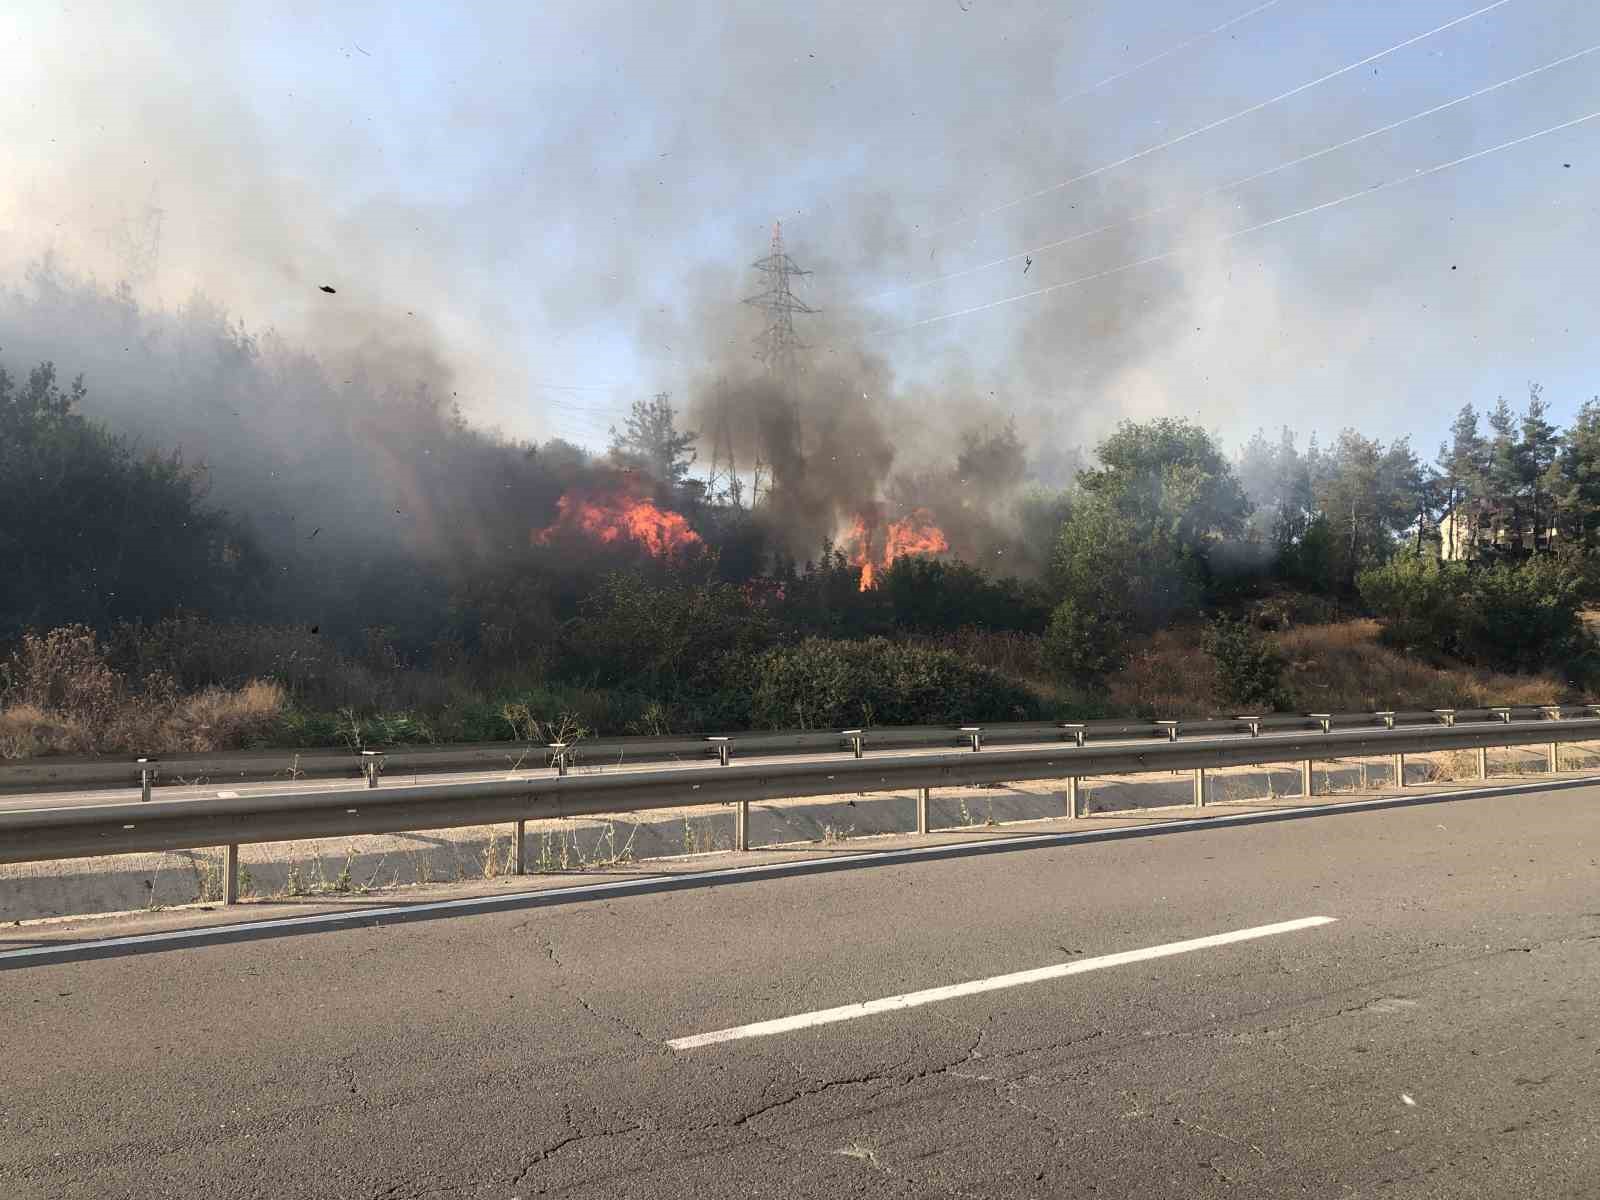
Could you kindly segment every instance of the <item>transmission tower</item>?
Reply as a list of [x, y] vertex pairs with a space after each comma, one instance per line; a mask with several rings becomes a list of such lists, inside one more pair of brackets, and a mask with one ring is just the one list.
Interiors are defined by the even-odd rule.
[[808, 348], [797, 340], [793, 322], [794, 313], [811, 314], [818, 312], [792, 294], [790, 280], [812, 274], [799, 267], [783, 248], [781, 222], [774, 222], [769, 254], [751, 265], [766, 277], [766, 286], [759, 294], [744, 299], [744, 303], [763, 308], [767, 318], [767, 326], [757, 340], [757, 357], [770, 372], [791, 376], [797, 370], [796, 351]]
[[[790, 394], [795, 435], [798, 440], [800, 425], [794, 383], [800, 368], [796, 352], [810, 348], [797, 340], [793, 320], [794, 314], [813, 314], [818, 311], [795, 296], [791, 289], [791, 279], [812, 274], [797, 265], [783, 247], [781, 221], [775, 221], [768, 255], [755, 261], [752, 266], [764, 275], [766, 282], [762, 291], [742, 302], [763, 309], [767, 325], [758, 337], [756, 357]], [[771, 454], [766, 455], [766, 463], [758, 453], [754, 466], [755, 484], [752, 496], [752, 507], [759, 501], [763, 473], [767, 474], [769, 492], [771, 487]]]
[[716, 387], [714, 428], [712, 434], [712, 448], [708, 490], [714, 501], [725, 494], [736, 510], [742, 507], [744, 481], [738, 475], [734, 449], [734, 439], [729, 415], [726, 379], [719, 379]]

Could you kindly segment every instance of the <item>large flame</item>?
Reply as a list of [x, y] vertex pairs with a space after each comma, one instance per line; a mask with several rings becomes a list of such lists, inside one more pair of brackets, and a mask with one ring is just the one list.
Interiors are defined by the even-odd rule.
[[558, 515], [555, 521], [533, 536], [538, 544], [548, 544], [558, 538], [576, 536], [609, 544], [624, 540], [634, 542], [656, 557], [665, 557], [700, 543], [701, 539], [681, 514], [660, 508], [650, 500], [617, 493], [602, 495], [581, 495], [568, 492], [558, 499]]
[[897, 559], [909, 555], [930, 555], [948, 552], [949, 544], [944, 532], [935, 524], [931, 511], [919, 507], [905, 518], [887, 523], [881, 551], [875, 553], [874, 522], [864, 515], [857, 515], [842, 541], [850, 547], [849, 561], [861, 571], [860, 589], [864, 591], [875, 587], [877, 569], [887, 567]]

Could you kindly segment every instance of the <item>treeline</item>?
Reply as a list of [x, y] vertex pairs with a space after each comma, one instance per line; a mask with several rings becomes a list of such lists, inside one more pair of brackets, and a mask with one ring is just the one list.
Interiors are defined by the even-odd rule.
[[[504, 736], [507, 704], [548, 717], [570, 706], [611, 731], [939, 719], [950, 696], [968, 719], [1094, 710], [1104, 681], [1156, 630], [1202, 622], [1228, 698], [1262, 705], [1283, 697], [1271, 648], [1241, 619], [1271, 611], [1376, 614], [1392, 642], [1419, 653], [1519, 671], [1560, 666], [1577, 685], [1594, 659], [1579, 611], [1594, 592], [1600, 505], [1600, 400], [1584, 405], [1570, 429], [1556, 429], [1537, 387], [1520, 415], [1502, 401], [1484, 418], [1464, 407], [1432, 464], [1402, 439], [1386, 445], [1347, 429], [1327, 447], [1259, 433], [1232, 457], [1201, 426], [1177, 418], [1122, 424], [1063, 489], [1028, 481], [1026, 451], [1010, 426], [961, 439], [948, 467], [959, 479], [1000, 463], [1011, 502], [1003, 570], [949, 559], [904, 557], [881, 569], [871, 589], [842, 548], [826, 543], [802, 560], [785, 553], [761, 516], [734, 494], [713, 495], [692, 470], [695, 439], [664, 395], [637, 403], [600, 456], [560, 441], [529, 445], [470, 427], [443, 391], [353, 376], [340, 385], [320, 363], [243, 334], [204, 310], [144, 338], [164, 370], [105, 377], [134, 393], [99, 405], [84, 379], [64, 384], [49, 361], [0, 378], [0, 564], [0, 690], [41, 675], [19, 658], [27, 635], [80, 626], [64, 643], [93, 650], [129, 696], [278, 680], [307, 740], [334, 738], [327, 712], [405, 708], [450, 714], [452, 736]], [[686, 518], [698, 538], [682, 553], [655, 559], [631, 544], [541, 538], [569, 490], [624, 488]], [[977, 628], [1033, 638], [1051, 687], [1029, 686], [913, 641]], [[53, 299], [94, 330], [146, 319], [80, 289]], [[128, 414], [148, 410], [159, 434], [196, 411], [194, 451], [135, 433]], [[162, 407], [162, 380], [186, 379], [182, 400]], [[279, 428], [284, 418], [308, 422], [301, 442]], [[189, 369], [196, 344], [209, 370]]]

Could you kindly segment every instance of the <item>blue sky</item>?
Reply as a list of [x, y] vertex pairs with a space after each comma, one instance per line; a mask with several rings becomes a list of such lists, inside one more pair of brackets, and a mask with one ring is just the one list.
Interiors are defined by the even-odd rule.
[[[893, 370], [909, 420], [1009, 412], [1037, 440], [1092, 440], [1121, 416], [1192, 415], [1236, 443], [1258, 424], [1331, 434], [1346, 423], [1432, 451], [1461, 402], [1520, 401], [1535, 378], [1562, 419], [1600, 387], [1588, 356], [1600, 295], [1595, 232], [1600, 118], [1407, 183], [1418, 171], [1600, 111], [1600, 51], [1226, 193], [1216, 189], [1600, 44], [1600, 7], [1580, 0], [1510, 0], [1371, 63], [1232, 121], [1230, 116], [1484, 7], [1491, 0], [1147, 0], [1141, 3], [698, 4], [64, 4], [14, 0], [0, 16], [10, 86], [0, 102], [0, 133], [12, 162], [0, 184], [0, 265], [10, 269], [46, 248], [109, 279], [121, 268], [116, 231], [153, 204], [162, 210], [161, 262], [142, 289], [169, 304], [202, 289], [247, 321], [313, 342], [420, 340], [452, 367], [471, 412], [516, 434], [595, 442], [631, 398], [665, 388], [689, 406], [708, 379], [747, 362], [755, 259], [781, 217], [791, 252], [813, 271], [803, 296], [825, 312], [806, 331], [818, 355], [880, 355]], [[1235, 238], [1234, 233], [1377, 185], [1393, 186]], [[937, 282], [927, 280], [1018, 253], [1032, 257]], [[1035, 254], [1031, 249], [1109, 224], [1108, 232]], [[338, 285], [339, 309], [314, 290]]]

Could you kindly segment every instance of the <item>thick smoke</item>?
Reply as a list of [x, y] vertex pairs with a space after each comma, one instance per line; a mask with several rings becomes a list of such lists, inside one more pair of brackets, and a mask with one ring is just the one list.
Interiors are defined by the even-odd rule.
[[[211, 466], [216, 498], [245, 513], [277, 544], [325, 556], [328, 576], [388, 546], [448, 559], [510, 552], [551, 509], [574, 463], [518, 474], [515, 443], [560, 435], [596, 448], [630, 401], [666, 389], [690, 416], [707, 466], [725, 413], [740, 470], [767, 454], [778, 541], [801, 554], [878, 505], [886, 517], [935, 501], [956, 551], [1003, 564], [1013, 492], [1026, 474], [1063, 483], [1074, 456], [1126, 416], [1189, 415], [1237, 442], [1259, 425], [1360, 426], [1381, 438], [1439, 425], [1463, 399], [1516, 389], [1531, 371], [1553, 379], [1576, 346], [1568, 313], [1600, 303], [1600, 273], [1567, 271], [1592, 192], [1595, 124], [1505, 158], [1224, 245], [1229, 232], [1571, 116], [1584, 66], [1224, 195], [1213, 188], [1600, 40], [1600, 9], [1561, 0], [1530, 24], [1506, 9], [1224, 129], [1109, 172], [1095, 169], [1459, 14], [1447, 0], [1379, 7], [1331, 41], [1325, 16], [1283, 4], [1115, 84], [1088, 85], [1239, 13], [1227, 2], [1066, 13], [1059, 4], [652, 6], [477, 6], [473, 21], [443, 22], [383, 7], [119, 4], [19, 2], [0, 11], [0, 43], [10, 48], [0, 126], [9, 161], [0, 197], [0, 356], [13, 371], [46, 357], [89, 378], [91, 409], [150, 448], [174, 446]], [[801, 294], [822, 313], [796, 319], [809, 350], [796, 383], [777, 388], [750, 360], [760, 313], [742, 306], [775, 216], [808, 277]], [[1013, 417], [1024, 458], [1001, 478], [962, 467], [967, 436], [992, 437]], [[508, 443], [467, 453], [448, 419], [454, 402], [471, 424], [505, 430]], [[58, 264], [24, 283], [26, 266], [53, 252]], [[948, 278], [1025, 248], [1066, 244]], [[1123, 271], [1182, 245], [1198, 249]]]

